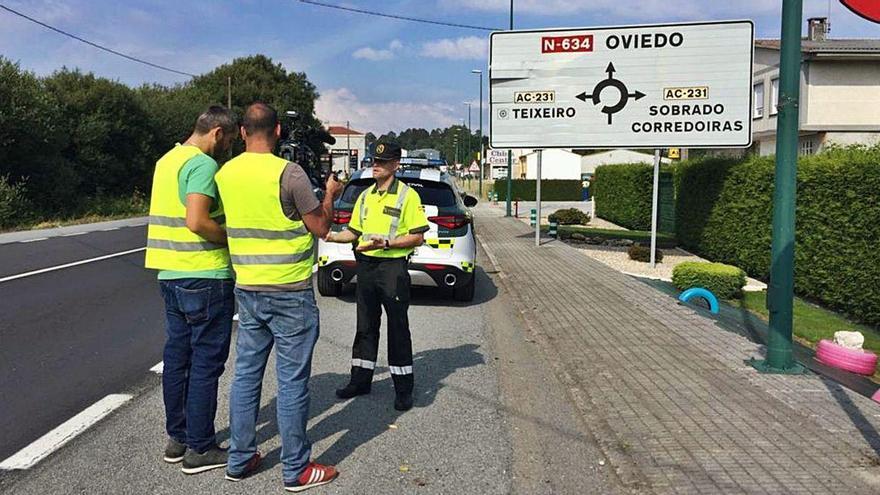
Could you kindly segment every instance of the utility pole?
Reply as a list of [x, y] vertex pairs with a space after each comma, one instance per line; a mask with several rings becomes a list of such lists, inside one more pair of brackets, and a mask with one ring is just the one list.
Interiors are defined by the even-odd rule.
[[351, 149], [350, 138], [351, 132], [350, 125], [350, 121], [346, 121], [346, 128], [347, 150], [347, 161], [344, 167], [344, 172], [350, 171], [351, 157]]
[[[512, 151], [508, 149], [507, 166], [507, 181], [506, 204], [506, 216], [510, 217], [512, 213], [512, 197], [511, 199], [512, 191]], [[514, 30], [514, 1], [510, 0], [510, 16], [509, 29]]]
[[476, 69], [471, 71], [472, 73], [479, 74], [480, 78], [479, 105], [479, 130], [480, 128], [479, 137], [479, 160], [480, 173], [478, 191], [481, 200], [482, 198], [482, 187], [484, 171], [483, 168], [483, 164], [485, 160], [485, 152], [483, 144], [484, 140], [483, 135], [483, 74], [482, 70]]
[[465, 161], [471, 159], [473, 151], [472, 142], [471, 121], [472, 123], [471, 116], [471, 102], [464, 102], [468, 109], [468, 122], [467, 129], [468, 133], [467, 140], [467, 148]]
[[792, 353], [792, 324], [793, 312], [796, 186], [799, 128], [800, 73], [802, 61], [801, 36], [801, 26], [803, 18], [803, 0], [782, 0], [782, 29], [776, 160], [770, 279], [767, 302], [770, 315], [766, 359], [759, 361], [753, 359], [751, 363], [760, 372], [790, 374], [803, 373], [803, 367], [794, 361]]

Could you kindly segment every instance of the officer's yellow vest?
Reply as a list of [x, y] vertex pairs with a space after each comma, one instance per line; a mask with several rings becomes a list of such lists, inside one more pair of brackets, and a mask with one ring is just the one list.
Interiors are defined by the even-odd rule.
[[[181, 202], [179, 194], [179, 173], [187, 161], [202, 153], [197, 147], [191, 146], [177, 145], [157, 162], [152, 186], [145, 267], [153, 269], [179, 271], [204, 271], [229, 269], [229, 254], [225, 246], [213, 243], [190, 231], [186, 226], [186, 208]], [[210, 216], [223, 225], [223, 210], [221, 205]]]
[[[375, 194], [376, 184], [365, 190], [360, 198], [358, 211], [362, 233], [359, 243], [367, 243], [371, 237], [381, 237], [382, 239], [393, 240], [399, 236], [408, 234], [409, 226], [401, 223], [404, 205], [408, 194], [418, 194], [405, 183], [398, 181], [397, 193], [393, 194], [389, 191], [382, 194]], [[415, 249], [411, 248], [405, 248], [379, 249], [362, 253], [369, 256], [381, 258], [399, 258], [409, 256]]]
[[226, 213], [229, 249], [237, 283], [244, 285], [272, 285], [289, 284], [304, 281], [311, 277], [314, 260], [314, 240], [302, 221], [293, 221], [284, 215], [279, 196], [281, 177], [287, 161], [269, 154], [257, 153], [244, 153], [225, 164], [216, 177]]

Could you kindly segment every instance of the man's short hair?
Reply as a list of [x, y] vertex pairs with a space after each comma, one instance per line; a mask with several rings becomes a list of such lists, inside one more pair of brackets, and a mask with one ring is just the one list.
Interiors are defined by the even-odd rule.
[[200, 135], [206, 134], [215, 128], [219, 127], [227, 134], [235, 134], [237, 130], [237, 122], [233, 112], [222, 106], [216, 105], [211, 106], [197, 118], [195, 126], [195, 132]]
[[278, 122], [278, 115], [276, 110], [271, 106], [262, 102], [255, 102], [248, 107], [243, 118], [242, 124], [248, 136], [262, 135], [268, 137], [272, 136]]

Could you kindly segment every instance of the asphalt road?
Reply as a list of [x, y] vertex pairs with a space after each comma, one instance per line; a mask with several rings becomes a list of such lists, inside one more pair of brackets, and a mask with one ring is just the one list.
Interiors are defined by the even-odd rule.
[[[164, 337], [161, 302], [154, 274], [143, 268], [143, 251], [127, 255], [0, 283], [0, 364], [0, 459], [6, 458], [106, 395], [136, 386], [147, 370], [161, 360], [161, 348]], [[0, 244], [0, 278], [143, 247], [145, 243], [145, 227], [125, 227], [110, 231], [99, 231], [32, 242]]]

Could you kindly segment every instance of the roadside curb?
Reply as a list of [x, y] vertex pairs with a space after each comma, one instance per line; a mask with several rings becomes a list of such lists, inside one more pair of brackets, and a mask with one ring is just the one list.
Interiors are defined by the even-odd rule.
[[34, 230], [19, 231], [0, 234], [0, 245], [21, 242], [30, 242], [38, 240], [44, 240], [49, 238], [78, 235], [98, 231], [111, 231], [126, 227], [133, 227], [146, 225], [149, 217], [143, 216], [125, 219], [86, 224], [82, 224], [44, 229]]

